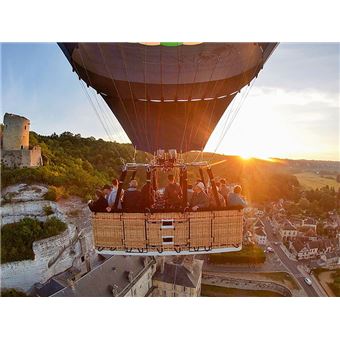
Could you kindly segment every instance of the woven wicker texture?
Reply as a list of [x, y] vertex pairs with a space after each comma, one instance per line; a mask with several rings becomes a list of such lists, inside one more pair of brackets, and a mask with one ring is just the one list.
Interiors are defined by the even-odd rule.
[[176, 212], [147, 214], [139, 213], [97, 213], [92, 216], [94, 238], [96, 247], [101, 247], [129, 251], [169, 251], [179, 252], [185, 250], [194, 251], [200, 249], [206, 250], [238, 246], [242, 244], [243, 222], [243, 211], [229, 210], [227, 211], [211, 211], [183, 213], [174, 213]]

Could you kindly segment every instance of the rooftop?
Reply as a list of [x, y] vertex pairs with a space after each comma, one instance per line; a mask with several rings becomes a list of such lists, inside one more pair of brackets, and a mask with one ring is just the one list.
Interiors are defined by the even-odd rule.
[[289, 220], [285, 220], [282, 227], [283, 230], [296, 230], [296, 227], [294, 226], [293, 225]]
[[164, 269], [162, 272], [161, 268], [158, 269], [153, 278], [155, 280], [181, 286], [192, 288], [196, 288], [197, 286], [202, 272], [203, 260], [193, 259], [191, 263], [185, 263], [185, 258], [183, 262], [178, 263], [168, 262], [164, 263]]
[[138, 277], [155, 262], [154, 257], [130, 256], [112, 256], [103, 263], [95, 268], [73, 283], [72, 287], [69, 285], [52, 296], [57, 297], [113, 297], [113, 290], [115, 290], [115, 296], [122, 296], [131, 284], [132, 281]]
[[296, 252], [300, 252], [303, 248], [305, 248], [304, 242], [303, 244], [301, 241], [296, 241], [292, 243], [292, 245], [296, 251]]
[[263, 222], [259, 219], [258, 219], [254, 225], [256, 227], [258, 227], [263, 228], [264, 226]]
[[263, 228], [256, 228], [255, 230], [255, 234], [261, 236], [267, 236], [267, 235], [264, 230]]
[[316, 221], [312, 218], [308, 218], [304, 220], [303, 221], [304, 226], [305, 224], [316, 225]]

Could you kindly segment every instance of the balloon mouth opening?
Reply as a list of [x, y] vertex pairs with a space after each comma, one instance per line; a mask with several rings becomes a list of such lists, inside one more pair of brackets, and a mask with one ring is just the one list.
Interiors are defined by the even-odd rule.
[[140, 44], [148, 46], [160, 46], [175, 47], [184, 45], [185, 46], [191, 46], [195, 45], [202, 44], [202, 42], [140, 42]]

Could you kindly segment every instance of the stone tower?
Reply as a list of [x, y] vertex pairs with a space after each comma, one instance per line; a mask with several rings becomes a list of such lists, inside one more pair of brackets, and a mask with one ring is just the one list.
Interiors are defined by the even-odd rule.
[[29, 150], [29, 136], [30, 122], [27, 118], [14, 114], [6, 113], [4, 116], [3, 144], [3, 150], [20, 150], [24, 149]]
[[20, 167], [35, 167], [43, 165], [40, 146], [35, 146], [30, 149], [29, 146], [29, 138], [30, 122], [27, 118], [14, 114], [6, 113], [4, 116], [4, 124], [2, 136], [2, 140], [1, 161], [4, 166], [12, 168]]

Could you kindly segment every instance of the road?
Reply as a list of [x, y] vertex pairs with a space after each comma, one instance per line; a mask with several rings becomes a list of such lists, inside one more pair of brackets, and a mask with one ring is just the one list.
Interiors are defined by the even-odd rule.
[[295, 261], [290, 260], [281, 248], [279, 244], [275, 246], [274, 242], [278, 242], [280, 243], [276, 236], [273, 234], [273, 230], [270, 219], [267, 217], [263, 217], [262, 221], [265, 226], [265, 230], [267, 234], [267, 239], [273, 249], [282, 262], [288, 269], [295, 278], [300, 284], [303, 288], [309, 297], [315, 297], [319, 296], [316, 291], [312, 286], [307, 285], [304, 281], [304, 277], [297, 267], [299, 263]]

